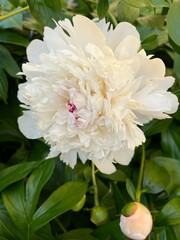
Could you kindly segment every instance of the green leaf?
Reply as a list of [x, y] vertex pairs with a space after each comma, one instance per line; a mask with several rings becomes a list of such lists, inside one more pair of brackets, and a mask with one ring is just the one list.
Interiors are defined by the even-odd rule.
[[143, 26], [144, 27], [149, 28], [153, 28], [162, 29], [162, 28], [164, 24], [164, 17], [160, 14], [153, 14], [151, 15], [147, 15], [137, 18], [137, 22]]
[[177, 197], [171, 200], [166, 204], [164, 206], [160, 212], [157, 216], [155, 220], [155, 222], [157, 225], [158, 226], [162, 226], [167, 225], [165, 226], [172, 225], [180, 224], [180, 196]]
[[122, 235], [122, 233], [119, 226], [119, 218], [118, 220], [112, 221], [108, 223], [103, 225], [95, 230], [95, 231], [91, 234], [99, 240], [112, 240], [110, 239], [115, 240], [125, 240], [127, 239], [123, 233]]
[[173, 123], [163, 132], [162, 131], [161, 138], [161, 142], [163, 150], [171, 157], [175, 158], [176, 159], [180, 159], [180, 153], [179, 149], [180, 143], [180, 128], [179, 124]]
[[25, 209], [24, 187], [24, 183], [22, 182], [17, 182], [5, 189], [2, 193], [2, 195], [3, 201], [10, 216], [16, 226], [24, 235], [24, 238], [28, 233], [29, 235], [29, 228], [28, 221]]
[[29, 40], [28, 40], [20, 35], [14, 32], [10, 31], [0, 30], [0, 42], [3, 43], [7, 43], [14, 44], [20, 46], [27, 47], [29, 43]]
[[168, 32], [170, 37], [174, 42], [176, 44], [179, 46], [180, 46], [180, 28], [178, 27], [179, 25], [180, 8], [180, 1], [178, 0], [174, 0], [168, 12], [167, 19], [167, 24]]
[[179, 186], [180, 186], [180, 161], [170, 158], [164, 157], [158, 156], [160, 157], [155, 157], [151, 159], [153, 161], [161, 167], [165, 168], [168, 173], [170, 178], [170, 182], [166, 187], [166, 191], [170, 192], [169, 193], [175, 189]]
[[54, 27], [55, 25], [53, 21], [53, 19], [57, 21], [61, 19], [62, 17], [62, 11], [61, 13], [62, 6], [61, 1], [54, 0], [48, 1], [50, 0], [27, 0], [27, 2], [30, 8], [30, 11], [33, 17], [43, 26], [45, 26]]
[[165, 168], [162, 167], [158, 165], [153, 161], [146, 161], [145, 166], [143, 182], [143, 188], [146, 189], [147, 192], [155, 194], [160, 192], [166, 189], [167, 186], [170, 182], [170, 178], [168, 173]]
[[132, 182], [128, 177], [126, 180], [126, 188], [128, 193], [132, 200], [135, 200], [136, 198], [136, 191], [134, 186]]
[[97, 6], [97, 11], [99, 18], [99, 19], [103, 19], [106, 15], [108, 11], [109, 7], [109, 1], [107, 0], [99, 0]]
[[60, 187], [55, 191], [51, 194], [51, 195], [39, 208], [35, 213], [33, 217], [32, 227], [34, 231], [38, 229], [59, 215], [69, 210], [78, 202], [79, 202], [85, 193], [87, 188], [87, 184], [84, 182], [77, 182], [73, 181], [75, 182], [69, 182]]
[[[1, 21], [0, 22], [0, 27], [4, 29], [13, 28], [19, 29], [22, 30], [22, 27], [23, 17], [22, 13], [18, 13], [20, 14], [17, 14]], [[12, 13], [16, 11], [22, 7], [17, 7], [19, 8], [13, 9]], [[5, 11], [4, 10], [3, 15], [9, 14], [9, 11]]]
[[113, 197], [117, 210], [118, 214], [120, 212], [123, 207], [126, 203], [126, 200], [124, 194], [123, 195], [122, 191], [120, 191], [116, 183], [112, 183], [112, 189]]
[[178, 240], [178, 239], [172, 226], [168, 226], [166, 229], [167, 240]]
[[169, 124], [170, 125], [172, 121], [172, 119], [161, 120], [157, 120], [155, 119], [151, 121], [143, 126], [142, 129], [146, 136], [148, 137], [154, 135], [158, 133], [160, 133], [168, 128]]
[[5, 209], [0, 208], [0, 240], [3, 235], [4, 239], [11, 240], [15, 240], [20, 239], [18, 240], [23, 240], [23, 236], [21, 236], [20, 232], [18, 230], [15, 225], [14, 225], [7, 212]]
[[32, 216], [34, 212], [39, 199], [40, 193], [43, 187], [48, 180], [51, 176], [55, 166], [55, 161], [52, 159], [50, 159], [43, 162], [38, 169], [35, 170], [28, 179], [26, 186], [26, 209], [29, 216]]
[[150, 36], [149, 36], [142, 41], [142, 47], [146, 50], [152, 50], [156, 48], [157, 48], [159, 43], [158, 42], [158, 35], [152, 35]]
[[169, 7], [170, 4], [164, 0], [151, 0], [152, 5], [156, 7]]
[[8, 94], [8, 82], [5, 72], [4, 73], [3, 69], [0, 68], [0, 99], [1, 99], [6, 103], [7, 98]]
[[1, 45], [0, 46], [0, 64], [3, 69], [11, 76], [17, 78], [22, 78], [21, 76], [17, 76], [17, 73], [20, 72], [20, 69], [15, 61], [12, 56], [8, 49]]
[[175, 52], [174, 59], [174, 65], [173, 69], [174, 67], [174, 71], [178, 79], [180, 80], [180, 54], [176, 53]]
[[32, 170], [33, 169], [39, 166], [41, 162], [28, 162], [24, 163], [18, 164], [17, 165], [9, 167], [5, 169], [0, 172], [0, 191], [1, 191], [9, 185], [17, 181], [18, 181], [28, 175]]
[[120, 2], [118, 5], [117, 14], [118, 12], [118, 17], [120, 21], [126, 21], [132, 23], [136, 20], [140, 13], [140, 9], [138, 8], [133, 7], [126, 3], [127, 2], [121, 1]]
[[78, 228], [80, 229], [73, 230], [66, 233], [64, 233], [60, 235], [56, 236], [56, 240], [71, 240], [69, 239], [74, 240], [96, 240], [96, 238], [95, 238], [91, 235], [92, 231], [92, 229], [88, 228]]
[[10, 3], [16, 7], [20, 6], [19, 5], [19, 0], [8, 0]]
[[54, 240], [53, 236], [52, 236], [50, 224], [48, 224], [44, 226], [37, 231], [36, 232], [33, 236], [32, 240]]
[[121, 170], [117, 169], [114, 173], [110, 174], [107, 174], [99, 173], [99, 175], [106, 179], [108, 179], [114, 181], [123, 181], [123, 183], [126, 179], [127, 178], [126, 173]]
[[126, 3], [132, 6], [137, 8], [146, 7], [151, 7], [152, 6], [151, 1], [152, 0], [143, 0], [139, 1], [135, 0], [125, 0]]

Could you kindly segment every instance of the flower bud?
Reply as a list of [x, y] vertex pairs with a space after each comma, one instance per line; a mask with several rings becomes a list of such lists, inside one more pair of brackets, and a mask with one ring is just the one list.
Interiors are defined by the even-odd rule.
[[122, 209], [122, 213], [120, 219], [120, 226], [121, 230], [127, 237], [132, 239], [135, 240], [144, 240], [149, 234], [152, 228], [152, 223], [153, 223], [151, 214], [149, 210], [143, 205], [142, 204], [137, 202], [133, 202], [133, 203], [128, 204]]
[[76, 204], [75, 204], [72, 209], [75, 213], [76, 212], [80, 211], [83, 207], [85, 203], [86, 199], [86, 195], [84, 194], [80, 201]]
[[105, 224], [103, 223], [107, 222], [108, 218], [108, 212], [106, 208], [104, 207], [98, 206], [96, 206], [92, 208], [91, 211], [91, 220], [94, 224], [98, 225]]

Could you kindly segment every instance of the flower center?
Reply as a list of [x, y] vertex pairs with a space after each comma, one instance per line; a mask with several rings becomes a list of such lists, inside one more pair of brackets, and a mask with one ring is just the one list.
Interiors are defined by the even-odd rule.
[[73, 113], [73, 112], [77, 110], [76, 106], [72, 103], [69, 101], [68, 102], [67, 106], [68, 104], [68, 108], [69, 112]]

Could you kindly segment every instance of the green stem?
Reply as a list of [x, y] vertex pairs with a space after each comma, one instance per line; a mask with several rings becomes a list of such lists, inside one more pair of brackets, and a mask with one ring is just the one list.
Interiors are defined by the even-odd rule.
[[10, 13], [3, 16], [0, 16], [0, 21], [2, 21], [13, 16], [25, 11], [29, 9], [29, 6], [26, 6], [26, 7], [19, 9]]
[[145, 148], [143, 143], [142, 148], [142, 153], [141, 162], [139, 174], [137, 187], [136, 192], [136, 201], [139, 202], [140, 202], [141, 195], [142, 191], [141, 190], [143, 175], [144, 168], [145, 158]]
[[108, 12], [108, 16], [109, 16], [115, 28], [117, 26], [118, 24], [118, 23], [116, 19], [113, 15], [112, 13]]
[[95, 172], [95, 166], [92, 161], [92, 180], [94, 191], [94, 202], [95, 206], [99, 206], [98, 191], [96, 179]]

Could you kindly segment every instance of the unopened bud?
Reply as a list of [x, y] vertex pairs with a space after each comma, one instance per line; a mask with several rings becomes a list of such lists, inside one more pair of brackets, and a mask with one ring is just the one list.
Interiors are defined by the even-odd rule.
[[108, 212], [106, 208], [104, 208], [106, 207], [96, 206], [92, 208], [91, 213], [91, 220], [94, 224], [99, 225], [106, 223], [108, 220]]
[[132, 202], [134, 203], [127, 204], [122, 210], [122, 214], [120, 218], [120, 227], [122, 231], [127, 237], [132, 239], [135, 240], [143, 240], [148, 236], [151, 231], [153, 222], [152, 219], [151, 213], [150, 212], [145, 206], [140, 203], [136, 202]]

